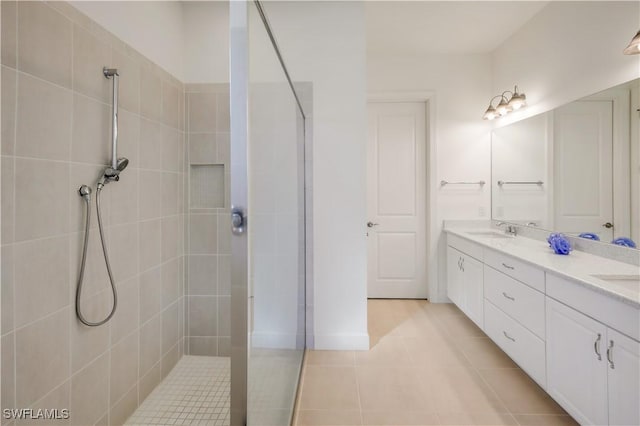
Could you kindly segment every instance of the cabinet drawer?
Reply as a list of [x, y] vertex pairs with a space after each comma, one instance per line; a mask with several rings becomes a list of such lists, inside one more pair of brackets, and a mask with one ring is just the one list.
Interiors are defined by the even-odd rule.
[[512, 257], [490, 250], [485, 250], [484, 257], [484, 262], [495, 269], [504, 273], [534, 288], [539, 291], [544, 293], [545, 289], [545, 276], [543, 270], [521, 261], [517, 260]]
[[457, 236], [449, 233], [447, 236], [447, 244], [463, 253], [475, 258], [476, 259], [482, 261], [483, 259], [483, 248], [479, 245]]
[[484, 297], [539, 337], [544, 340], [545, 336], [545, 295], [490, 267], [485, 267], [484, 272]]
[[546, 389], [546, 370], [545, 343], [535, 335], [499, 309], [485, 298], [485, 333], [501, 348], [526, 372], [542, 387]]

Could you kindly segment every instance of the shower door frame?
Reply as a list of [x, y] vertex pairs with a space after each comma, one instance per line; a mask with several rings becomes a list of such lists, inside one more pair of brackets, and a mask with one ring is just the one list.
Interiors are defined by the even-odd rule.
[[[294, 97], [302, 122], [302, 140], [298, 141], [302, 154], [298, 161], [299, 175], [303, 180], [299, 189], [299, 213], [303, 219], [299, 230], [303, 236], [299, 259], [303, 272], [304, 281], [302, 299], [305, 305], [302, 328], [305, 333], [302, 350], [313, 344], [313, 329], [312, 320], [307, 314], [313, 298], [310, 288], [312, 280], [310, 268], [312, 264], [312, 250], [310, 242], [312, 233], [312, 219], [309, 215], [312, 205], [312, 196], [306, 189], [312, 178], [310, 157], [306, 154], [311, 149], [311, 136], [310, 123], [286, 66], [262, 6], [258, 0], [245, 0], [229, 2], [230, 46], [230, 169], [231, 210], [242, 212], [244, 219], [244, 229], [242, 233], [233, 233], [231, 241], [231, 362], [230, 425], [247, 425], [248, 415], [248, 369], [250, 342], [249, 335], [249, 255], [250, 247], [247, 230], [247, 208], [249, 204], [249, 101], [250, 70], [249, 65], [249, 12], [250, 2], [255, 4]], [[298, 379], [298, 390], [302, 366], [301, 364]]]

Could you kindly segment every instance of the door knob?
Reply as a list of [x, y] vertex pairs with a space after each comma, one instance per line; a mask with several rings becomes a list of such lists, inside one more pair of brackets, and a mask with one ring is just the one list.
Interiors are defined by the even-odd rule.
[[615, 226], [610, 222], [608, 222], [602, 225], [602, 226], [608, 229], [612, 228]]
[[370, 221], [367, 223], [367, 227], [369, 228], [372, 228], [379, 225], [378, 223], [374, 223]]

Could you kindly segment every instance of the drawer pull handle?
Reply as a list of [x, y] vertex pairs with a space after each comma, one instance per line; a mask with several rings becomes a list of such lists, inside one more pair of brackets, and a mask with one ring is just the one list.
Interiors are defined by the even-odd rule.
[[512, 270], [516, 269], [512, 266], [508, 265], [504, 263], [502, 263], [502, 266], [508, 269]]
[[514, 342], [516, 342], [516, 339], [508, 335], [506, 331], [503, 331], [504, 336], [508, 339]]
[[612, 340], [611, 339], [608, 347], [607, 350], [607, 359], [609, 363], [609, 365], [611, 369], [615, 369], [615, 366], [612, 358], [613, 354], [614, 341]]
[[600, 347], [601, 335], [599, 332], [597, 335], [597, 337], [594, 343], [594, 350], [597, 356], [597, 359], [600, 361], [602, 359], [600, 351]]
[[515, 301], [515, 298], [509, 295], [505, 292], [502, 293], [504, 297], [512, 301]]

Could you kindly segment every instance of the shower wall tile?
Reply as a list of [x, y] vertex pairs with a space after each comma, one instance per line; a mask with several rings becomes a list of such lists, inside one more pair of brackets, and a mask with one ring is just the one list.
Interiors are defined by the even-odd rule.
[[138, 398], [138, 381], [121, 399], [115, 402], [112, 402], [109, 413], [109, 423], [112, 425], [122, 425], [135, 410], [140, 402]]
[[69, 159], [71, 135], [71, 116], [73, 100], [72, 92], [68, 90], [42, 80], [34, 78], [24, 74], [18, 74], [17, 88], [16, 155], [21, 156], [57, 160], [64, 160]]
[[118, 309], [111, 322], [111, 332], [110, 343], [113, 345], [132, 332], [138, 329], [139, 323], [140, 301], [139, 280], [139, 276], [135, 276], [117, 286], [118, 296]]
[[230, 99], [228, 93], [218, 93], [216, 96], [216, 105], [217, 109], [216, 116], [216, 131], [221, 132], [230, 132]]
[[110, 260], [112, 264], [113, 273], [116, 283], [119, 283], [138, 274], [138, 269], [139, 265], [138, 258], [138, 227], [137, 223], [130, 224], [111, 227], [111, 234], [110, 249], [111, 255]]
[[179, 237], [182, 227], [181, 217], [177, 216], [169, 216], [162, 219], [161, 228], [162, 235], [161, 256], [162, 261], [166, 262], [175, 258], [181, 255], [181, 240]]
[[[2, 194], [2, 359], [2, 408], [49, 407], [71, 407], [72, 420], [61, 424], [121, 424], [184, 353], [186, 324], [185, 251], [188, 227], [184, 173], [186, 157], [184, 84], [65, 2], [2, 2]], [[108, 316], [112, 308], [112, 295], [97, 227], [96, 183], [111, 160], [111, 81], [102, 75], [102, 66], [118, 67], [120, 77], [118, 155], [130, 160], [119, 181], [105, 185], [100, 198], [105, 236], [119, 297], [118, 309], [108, 323], [99, 327], [86, 327], [75, 316], [75, 295], [83, 249], [86, 203], [77, 193], [81, 184], [92, 186], [91, 221], [81, 304], [82, 313], [93, 322]]]
[[161, 267], [157, 267], [144, 272], [140, 277], [140, 324], [144, 323], [162, 310], [162, 294]]
[[190, 228], [189, 232], [190, 236], [190, 254], [217, 254], [217, 216], [214, 214], [190, 214]]
[[0, 1], [1, 9], [1, 64], [16, 68], [17, 36], [17, 3], [14, 1]]
[[158, 266], [161, 262], [161, 220], [155, 220], [140, 222], [139, 227], [139, 231], [140, 267], [140, 271], [143, 272], [151, 268]]
[[162, 165], [161, 149], [162, 143], [162, 127], [158, 122], [152, 121], [142, 118], [140, 121], [140, 138], [139, 155], [140, 163], [138, 167], [146, 169], [160, 170]]
[[[71, 372], [75, 373], [87, 365], [98, 356], [107, 350], [109, 345], [109, 335], [111, 324], [110, 322], [104, 325], [97, 327], [88, 327], [77, 321], [73, 307], [67, 312], [71, 323]], [[110, 291], [104, 291], [82, 301], [82, 311], [86, 319], [90, 321], [96, 321], [103, 318], [108, 314], [111, 304]]]
[[189, 158], [191, 164], [213, 164], [218, 163], [217, 150], [216, 135], [212, 133], [200, 133], [189, 135]]
[[141, 378], [149, 372], [160, 359], [161, 353], [161, 328], [162, 324], [161, 319], [161, 315], [157, 315], [140, 327], [140, 342], [139, 377]]
[[140, 112], [143, 117], [159, 122], [162, 118], [162, 81], [150, 64], [143, 63], [141, 67], [140, 98]]
[[[118, 156], [129, 158], [129, 168], [140, 168], [139, 146], [141, 119], [138, 115], [127, 111], [123, 109], [120, 109], [118, 119]], [[124, 174], [120, 177], [124, 179]]]
[[157, 362], [139, 381], [139, 400], [143, 401], [161, 381], [161, 363]]
[[230, 337], [219, 337], [217, 338], [218, 348], [218, 352], [217, 356], [220, 356], [227, 357], [231, 356], [231, 346]]
[[2, 301], [0, 324], [1, 326], [0, 335], [4, 335], [14, 330], [14, 294], [15, 290], [14, 281], [14, 247], [10, 245], [2, 246], [2, 257], [0, 267], [1, 275], [0, 279], [1, 291], [1, 303]]
[[139, 199], [139, 216], [140, 220], [145, 220], [154, 219], [162, 216], [162, 172], [141, 170], [139, 173], [139, 182], [140, 186]]
[[189, 296], [189, 336], [217, 336], [217, 329], [218, 325], [217, 320], [217, 296]]
[[16, 331], [15, 355], [16, 373], [16, 399], [15, 403], [17, 407], [27, 407], [61, 384], [70, 376], [69, 363], [69, 349], [70, 329], [69, 325], [70, 309], [64, 309], [48, 317]]
[[184, 143], [182, 132], [176, 130], [171, 128], [164, 128], [162, 135], [162, 145], [161, 149], [162, 153], [162, 169], [177, 172], [183, 171], [183, 162], [182, 158], [183, 152], [182, 148]]
[[69, 236], [62, 236], [53, 238], [36, 240], [13, 245], [14, 269], [14, 280], [15, 284], [14, 293], [15, 306], [19, 307], [15, 312], [15, 326], [19, 327], [44, 317], [70, 304], [69, 296], [70, 292], [69, 247]]
[[218, 294], [222, 296], [231, 296], [231, 277], [230, 273], [231, 263], [231, 255], [218, 255]]
[[188, 96], [188, 131], [191, 133], [212, 133], [216, 132], [216, 95], [212, 93], [190, 93]]
[[180, 285], [180, 278], [182, 275], [182, 265], [183, 261], [182, 258], [177, 258], [173, 260], [163, 264], [161, 273], [162, 275], [162, 305], [163, 309], [176, 302], [182, 294], [182, 289]]
[[230, 323], [231, 319], [230, 314], [230, 296], [218, 296], [217, 320], [218, 324], [218, 336], [230, 336]]
[[73, 415], [73, 424], [91, 425], [98, 421], [108, 408], [109, 398], [108, 380], [109, 374], [109, 354], [105, 353], [71, 378], [71, 389], [69, 410]]
[[1, 162], [1, 184], [2, 198], [1, 203], [2, 225], [1, 229], [2, 237], [2, 244], [12, 243], [14, 239], [14, 231], [15, 227], [14, 214], [14, 161], [13, 157], [2, 157]]
[[138, 217], [138, 200], [139, 196], [138, 169], [127, 169], [126, 173], [121, 173], [119, 184], [109, 186], [110, 195], [109, 206], [115, 206], [109, 209], [109, 223], [114, 226], [122, 224], [126, 224], [137, 223]]
[[172, 128], [180, 129], [180, 121], [179, 117], [180, 111], [179, 105], [183, 96], [182, 90], [172, 83], [165, 80], [162, 83], [162, 118], [164, 123]]
[[[110, 400], [113, 403], [121, 399], [132, 386], [137, 382], [138, 372], [137, 354], [139, 349], [139, 331], [130, 334], [118, 343], [113, 346], [110, 351], [110, 364], [111, 372], [109, 389], [110, 391]], [[134, 357], [130, 356], [133, 353], [137, 355]]]
[[[2, 89], [1, 98], [2, 129], [1, 138], [1, 155], [14, 155], [15, 135], [17, 81], [17, 75], [14, 69], [3, 66], [1, 80]], [[1, 2], [3, 9], [5, 2]], [[3, 51], [4, 54], [4, 46]]]
[[111, 109], [108, 105], [82, 95], [75, 94], [73, 100], [73, 128], [71, 152], [71, 159], [74, 161], [95, 164], [105, 165], [110, 164], [111, 158]]
[[218, 261], [216, 255], [191, 255], [189, 258], [189, 286], [188, 290], [190, 295], [217, 295], [218, 293], [217, 283], [218, 277]]
[[[14, 370], [15, 354], [14, 333], [9, 333], [9, 334], [2, 336], [1, 343], [2, 352], [1, 353], [1, 361], [0, 368], [2, 372], [2, 381], [0, 389], [2, 407], [15, 407], [15, 368]], [[1, 424], [3, 425], [9, 421], [2, 417]]]
[[162, 315], [162, 343], [161, 354], [167, 354], [177, 344], [180, 337], [178, 300], [176, 301], [165, 310]]
[[77, 25], [73, 27], [73, 89], [76, 91], [99, 100], [106, 103], [111, 101], [112, 91], [112, 81], [103, 76], [102, 78], [96, 78], [96, 73], [100, 73], [105, 66], [111, 67], [112, 62], [111, 57], [111, 47], [104, 41]]
[[42, 2], [34, 1], [20, 1], [18, 5], [18, 33], [17, 40], [18, 58], [17, 69], [71, 89], [72, 63], [72, 23], [64, 16]]
[[[31, 408], [33, 409], [45, 407], [70, 407], [70, 380], [67, 380], [59, 386], [54, 389], [39, 400], [24, 408]], [[56, 425], [72, 425], [71, 419], [56, 420]], [[21, 426], [29, 424], [27, 421], [17, 421], [16, 424]]]
[[218, 354], [217, 337], [189, 337], [189, 351], [190, 355], [203, 356], [217, 356]]

